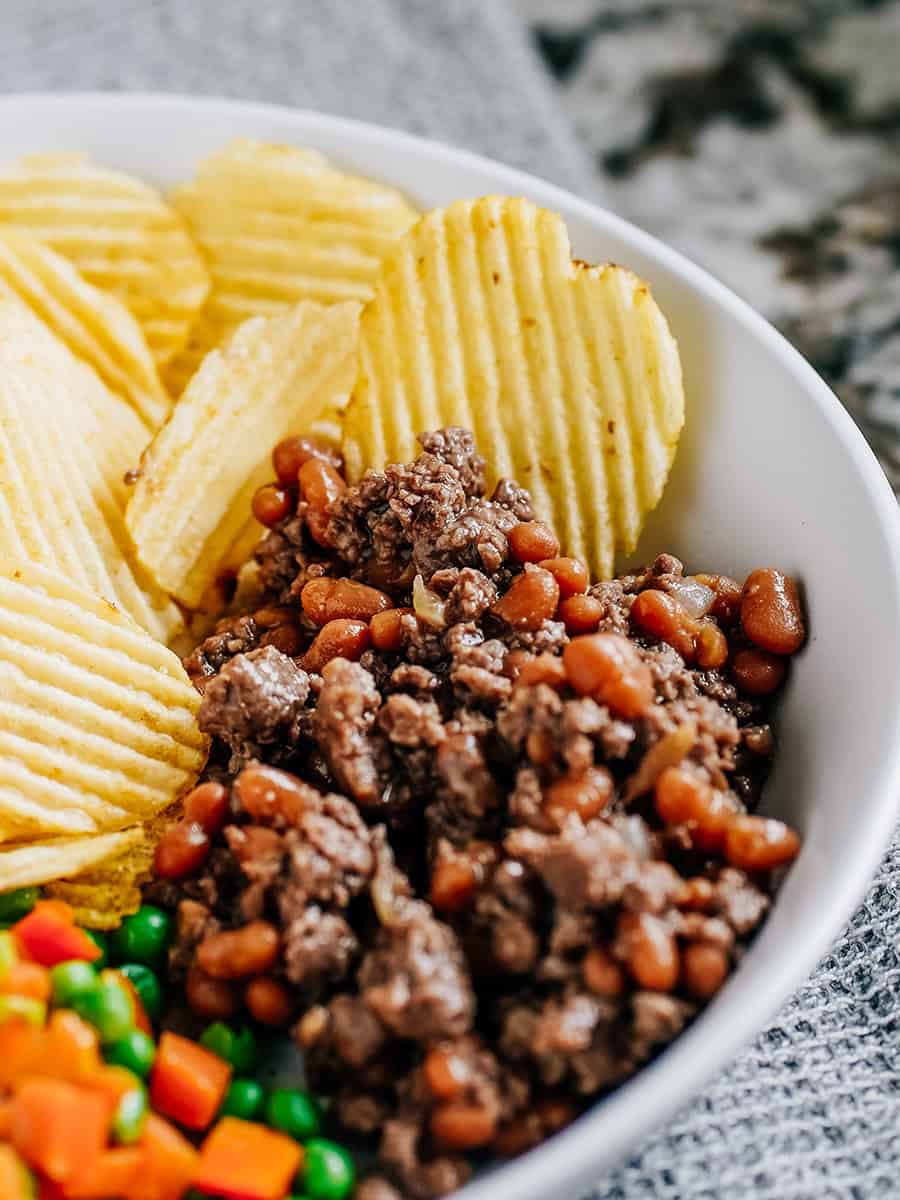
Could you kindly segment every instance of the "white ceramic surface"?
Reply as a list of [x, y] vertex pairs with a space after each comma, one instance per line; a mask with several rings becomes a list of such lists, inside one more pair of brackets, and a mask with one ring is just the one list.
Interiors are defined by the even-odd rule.
[[697, 570], [725, 570], [739, 577], [754, 565], [779, 564], [803, 579], [811, 615], [811, 640], [795, 669], [781, 714], [779, 764], [767, 790], [766, 807], [800, 826], [805, 843], [767, 923], [738, 971], [700, 1020], [656, 1061], [566, 1131], [526, 1157], [477, 1179], [462, 1193], [467, 1200], [559, 1200], [570, 1197], [685, 1101], [755, 1033], [811, 970], [859, 901], [897, 818], [900, 783], [900, 523], [894, 497], [863, 439], [827, 386], [769, 325], [710, 276], [628, 223], [545, 183], [471, 155], [383, 129], [309, 113], [240, 103], [173, 97], [76, 95], [8, 97], [0, 100], [0, 159], [35, 150], [77, 149], [166, 185], [188, 174], [196, 159], [238, 134], [317, 147], [339, 162], [401, 186], [424, 208], [488, 192], [524, 194], [565, 216], [577, 257], [597, 261], [613, 258], [648, 278], [681, 344], [688, 396], [687, 428], [665, 499], [643, 537], [642, 553], [671, 549]]

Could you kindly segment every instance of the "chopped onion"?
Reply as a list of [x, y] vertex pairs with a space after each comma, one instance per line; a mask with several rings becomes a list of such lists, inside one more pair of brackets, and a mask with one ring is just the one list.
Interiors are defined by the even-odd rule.
[[712, 589], [693, 578], [688, 577], [681, 579], [674, 579], [666, 582], [666, 589], [671, 596], [676, 599], [692, 618], [698, 619], [706, 615], [715, 600], [715, 593]]
[[646, 751], [636, 771], [629, 781], [624, 798], [626, 803], [651, 790], [662, 772], [668, 767], [677, 765], [684, 759], [694, 746], [697, 736], [697, 728], [694, 720], [688, 720], [663, 736]]
[[445, 602], [432, 590], [426, 587], [423, 578], [420, 574], [415, 577], [413, 584], [413, 605], [416, 615], [427, 624], [436, 629], [442, 629], [446, 627]]

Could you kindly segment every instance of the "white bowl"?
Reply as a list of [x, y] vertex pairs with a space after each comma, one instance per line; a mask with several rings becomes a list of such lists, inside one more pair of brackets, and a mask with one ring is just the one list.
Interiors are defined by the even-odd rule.
[[476, 1179], [463, 1193], [467, 1200], [546, 1200], [571, 1195], [683, 1103], [761, 1027], [811, 970], [851, 914], [878, 862], [897, 817], [900, 783], [900, 522], [894, 498], [870, 450], [834, 395], [808, 365], [765, 321], [708, 274], [626, 222], [546, 183], [472, 155], [373, 126], [275, 107], [178, 97], [71, 95], [0, 98], [0, 161], [30, 150], [77, 149], [166, 186], [189, 174], [196, 159], [238, 135], [318, 147], [338, 162], [401, 186], [424, 208], [490, 192], [524, 194], [564, 215], [577, 257], [624, 262], [649, 280], [680, 342], [688, 396], [688, 423], [669, 488], [643, 539], [642, 552], [673, 551], [696, 570], [726, 571], [739, 577], [756, 565], [780, 565], [803, 580], [810, 613], [811, 639], [795, 668], [781, 712], [778, 764], [767, 790], [766, 807], [800, 827], [805, 841], [770, 916], [737, 973], [699, 1020], [658, 1059], [562, 1133], [523, 1158]]

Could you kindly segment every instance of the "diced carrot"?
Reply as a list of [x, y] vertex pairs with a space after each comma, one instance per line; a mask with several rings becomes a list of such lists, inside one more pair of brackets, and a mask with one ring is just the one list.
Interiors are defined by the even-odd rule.
[[33, 1200], [34, 1194], [33, 1182], [29, 1171], [13, 1148], [7, 1145], [0, 1145], [0, 1195], [5, 1200]]
[[231, 1067], [215, 1054], [194, 1042], [170, 1032], [164, 1032], [161, 1037], [150, 1079], [150, 1096], [152, 1105], [156, 1110], [192, 1130], [203, 1130], [211, 1123], [223, 1100], [230, 1081]]
[[51, 998], [51, 983], [48, 969], [32, 961], [18, 961], [10, 966], [0, 982], [0, 994], [25, 996], [45, 1002]]
[[107, 1065], [102, 1067], [83, 1085], [107, 1098], [110, 1108], [110, 1112], [114, 1112], [122, 1098], [128, 1093], [134, 1090], [137, 1085], [136, 1077], [132, 1072], [122, 1066], [114, 1065]]
[[116, 969], [107, 969], [101, 972], [101, 980], [109, 980], [114, 982], [124, 990], [131, 1001], [135, 1027], [149, 1036], [153, 1036], [152, 1024], [147, 1014], [139, 994], [131, 979]]
[[291, 1138], [260, 1125], [230, 1117], [223, 1117], [209, 1134], [201, 1147], [200, 1160], [194, 1183], [201, 1190], [232, 1200], [283, 1200], [303, 1160], [303, 1149]]
[[47, 1027], [45, 1060], [40, 1069], [41, 1073], [76, 1083], [84, 1082], [93, 1078], [102, 1067], [97, 1032], [72, 1010], [58, 1009], [52, 1013]]
[[11, 1097], [0, 1101], [0, 1143], [9, 1141], [11, 1134], [14, 1103]]
[[51, 967], [61, 962], [76, 959], [94, 961], [102, 954], [99, 946], [90, 939], [85, 932], [74, 924], [74, 916], [71, 908], [62, 902], [51, 900], [38, 901], [30, 913], [12, 927], [18, 945], [25, 957], [44, 966]]
[[46, 1057], [46, 1049], [47, 1037], [46, 1030], [21, 1020], [15, 1019], [0, 1024], [0, 1089], [10, 1089], [42, 1067]]
[[138, 1147], [144, 1152], [144, 1165], [138, 1176], [122, 1192], [124, 1200], [179, 1200], [194, 1180], [198, 1159], [198, 1152], [179, 1131], [156, 1114], [150, 1111], [146, 1118]]
[[111, 1197], [122, 1197], [133, 1184], [144, 1166], [147, 1153], [138, 1145], [105, 1150], [84, 1174], [70, 1180], [62, 1185], [62, 1193], [66, 1200], [107, 1200]]
[[62, 1182], [87, 1172], [105, 1147], [111, 1112], [108, 1100], [102, 1095], [63, 1081], [34, 1075], [21, 1084], [16, 1093], [12, 1122], [12, 1143], [27, 1163], [57, 1182]]

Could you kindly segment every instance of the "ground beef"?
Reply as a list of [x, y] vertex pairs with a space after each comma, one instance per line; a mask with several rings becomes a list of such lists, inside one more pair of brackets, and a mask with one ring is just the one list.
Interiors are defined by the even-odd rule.
[[261, 634], [252, 615], [224, 621], [223, 627], [205, 640], [184, 661], [185, 669], [198, 690], [204, 691], [207, 680], [216, 675], [235, 655], [247, 653], [257, 647]]
[[379, 746], [369, 735], [382, 700], [370, 673], [359, 665], [338, 657], [328, 663], [323, 672], [323, 685], [319, 693], [313, 723], [313, 733], [337, 783], [363, 805], [374, 806], [381, 801], [383, 788], [379, 760]]
[[197, 721], [203, 731], [221, 739], [231, 750], [237, 764], [259, 754], [263, 745], [293, 746], [298, 740], [305, 703], [309, 692], [309, 677], [293, 660], [271, 645], [248, 653], [241, 653], [230, 659], [206, 685]]

